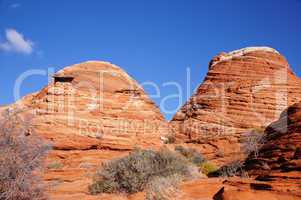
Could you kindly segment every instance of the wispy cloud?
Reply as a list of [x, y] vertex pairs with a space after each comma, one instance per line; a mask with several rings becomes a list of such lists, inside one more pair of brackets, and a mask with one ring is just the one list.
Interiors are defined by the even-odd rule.
[[27, 54], [31, 54], [33, 51], [33, 45], [34, 45], [32, 41], [28, 39], [25, 39], [23, 35], [15, 30], [16, 29], [7, 29], [6, 32], [6, 41], [0, 43], [0, 50], [8, 52], [13, 52]]
[[10, 8], [17, 8], [21, 6], [22, 5], [18, 3], [14, 3], [10, 5]]

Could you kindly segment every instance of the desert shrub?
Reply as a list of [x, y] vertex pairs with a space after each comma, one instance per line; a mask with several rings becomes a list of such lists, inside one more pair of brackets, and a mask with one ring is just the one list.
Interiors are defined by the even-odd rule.
[[178, 183], [181, 181], [182, 177], [177, 175], [171, 175], [173, 176], [163, 177], [156, 177], [151, 180], [148, 184], [146, 188], [146, 200], [162, 200], [179, 199], [180, 194], [179, 190], [180, 191]]
[[243, 133], [242, 145], [241, 145], [243, 152], [247, 155], [245, 156], [253, 155], [256, 159], [258, 156], [259, 150], [264, 144], [266, 140], [266, 135], [265, 135], [263, 130], [261, 129], [254, 129], [244, 134]]
[[206, 161], [200, 164], [200, 170], [202, 173], [207, 175], [217, 171], [218, 169], [218, 167], [212, 163], [207, 161]]
[[176, 146], [175, 148], [175, 152], [176, 151], [182, 155], [189, 160], [189, 161], [198, 166], [202, 163], [206, 161], [206, 159], [201, 155], [203, 154], [201, 154], [194, 149], [192, 148], [186, 148], [182, 146]]
[[63, 164], [61, 162], [55, 161], [53, 162], [52, 162], [46, 167], [49, 169], [59, 169], [63, 168]]
[[39, 178], [34, 174], [42, 165], [44, 156], [49, 148], [37, 136], [27, 129], [29, 124], [15, 114], [6, 113], [4, 116], [1, 116], [0, 125], [0, 200], [40, 200], [45, 199]]
[[178, 175], [187, 178], [193, 177], [195, 172], [189, 161], [179, 154], [178, 154], [167, 149], [162, 149], [158, 151], [137, 149], [125, 157], [113, 160], [102, 165], [100, 169], [97, 173], [93, 184], [89, 187], [91, 194], [103, 193], [124, 192], [129, 193], [133, 193], [141, 191], [145, 189], [148, 183], [156, 177], [169, 177], [174, 175]]
[[84, 162], [85, 163], [80, 163], [79, 168], [87, 169], [92, 168], [93, 168], [93, 164], [92, 163]]
[[176, 141], [176, 136], [173, 134], [169, 134], [165, 136], [166, 140], [163, 142], [166, 144], [174, 144]]
[[248, 173], [245, 169], [243, 162], [244, 161], [236, 160], [235, 160], [221, 167], [217, 170], [213, 172], [208, 174], [208, 176], [213, 177], [222, 177], [226, 178], [228, 177], [239, 176], [243, 178], [249, 178]]
[[250, 131], [254, 132], [264, 134], [265, 130], [265, 127], [257, 127], [255, 128], [254, 128]]
[[242, 174], [243, 166], [242, 162], [237, 160], [238, 161], [234, 161], [226, 165], [221, 167], [218, 171], [220, 176], [224, 177], [228, 177], [239, 176]]

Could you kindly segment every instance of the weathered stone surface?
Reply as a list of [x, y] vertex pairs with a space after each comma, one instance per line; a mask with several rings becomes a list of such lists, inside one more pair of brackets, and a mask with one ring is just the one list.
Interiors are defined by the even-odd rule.
[[67, 67], [55, 74], [53, 82], [39, 92], [25, 97], [14, 105], [9, 107], [11, 109], [17, 107], [32, 116], [31, 120], [36, 132], [53, 143], [55, 149], [71, 150], [82, 149], [102, 149], [127, 150], [132, 149], [137, 145], [152, 145], [154, 140], [160, 144], [160, 134], [166, 134], [166, 123], [159, 110], [136, 81], [132, 78], [120, 68], [107, 62], [89, 61]]
[[190, 143], [197, 143], [207, 149], [215, 148], [209, 153], [209, 158], [222, 163], [235, 159], [239, 159], [241, 150], [240, 142], [242, 134], [249, 130], [265, 128], [269, 124], [277, 119], [282, 111], [290, 105], [301, 100], [301, 82], [291, 70], [285, 58], [275, 50], [267, 47], [252, 47], [228, 53], [222, 53], [214, 58], [209, 65], [209, 70], [204, 81], [199, 87], [196, 92], [190, 99], [177, 113], [173, 118], [171, 123], [179, 141], [184, 141]]
[[[257, 199], [276, 200], [281, 199], [290, 200], [294, 200], [301, 199], [300, 192], [299, 184], [298, 180], [294, 179], [292, 174], [287, 174], [286, 181], [282, 181], [285, 179], [269, 181], [259, 181], [251, 179], [232, 178], [228, 180], [223, 181], [223, 190], [221, 190], [214, 195], [214, 200], [236, 200], [245, 199], [250, 200]], [[279, 174], [278, 177], [283, 178]]]
[[12, 105], [0, 108], [0, 113], [17, 113], [18, 117], [25, 122], [33, 125], [31, 130], [52, 144], [53, 149], [47, 157], [43, 176], [47, 192], [51, 200], [84, 199], [99, 199], [99, 197], [89, 195], [88, 187], [91, 182], [96, 171], [103, 162], [125, 155], [131, 150], [137, 146], [144, 148], [155, 148], [161, 144], [160, 136], [168, 134], [167, 123], [157, 107], [135, 80], [120, 68], [107, 62], [89, 61], [67, 67], [55, 74], [53, 82], [38, 92], [27, 96]]
[[[145, 192], [138, 193], [133, 195], [115, 194], [102, 194], [94, 196], [89, 194], [88, 187], [92, 182], [94, 174], [101, 163], [126, 155], [136, 146], [157, 148], [161, 145], [160, 136], [168, 134], [168, 128], [159, 110], [147, 96], [141, 87], [121, 69], [109, 63], [94, 61], [90, 61], [72, 66], [58, 72], [54, 77], [54, 82], [50, 84], [41, 91], [27, 96], [13, 105], [0, 108], [0, 113], [16, 109], [21, 111], [21, 117], [25, 120], [30, 120], [33, 124], [33, 128], [40, 136], [51, 141], [54, 148], [47, 157], [43, 177], [50, 200], [68, 200], [79, 199], [83, 200], [110, 199], [138, 200], [145, 199]], [[216, 164], [224, 163], [237, 158], [236, 152], [240, 152], [239, 139], [241, 133], [249, 129], [262, 127], [278, 118], [283, 107], [300, 99], [300, 81], [291, 71], [285, 59], [275, 50], [267, 48], [249, 48], [227, 54], [222, 54], [212, 60], [207, 77], [196, 93], [186, 105], [180, 110], [171, 122], [174, 128], [179, 143], [187, 142], [184, 146], [195, 148]], [[264, 173], [255, 180], [251, 178], [247, 179], [235, 178], [205, 178], [183, 183], [177, 195], [178, 199], [262, 199], [270, 200], [275, 199], [301, 199], [300, 192], [300, 171], [295, 167], [300, 165], [300, 122], [299, 103], [288, 109], [289, 123], [287, 134], [282, 134], [283, 121], [279, 120], [272, 125], [273, 131], [268, 128], [270, 134], [269, 141], [260, 152], [257, 164], [264, 161], [270, 165], [271, 173]], [[281, 119], [285, 119], [286, 114], [282, 114]], [[169, 144], [172, 148], [178, 144]], [[197, 130], [195, 125], [200, 126]]]
[[[291, 106], [283, 112], [278, 120], [272, 123], [267, 127], [265, 131], [266, 135], [266, 141], [263, 147], [259, 151], [258, 156], [251, 154], [246, 161], [245, 165], [247, 170], [248, 170], [253, 174], [264, 174], [274, 172], [287, 172], [294, 171], [298, 172], [300, 180], [301, 182], [301, 158], [300, 154], [301, 148], [301, 101]], [[264, 167], [268, 165], [268, 168]]]
[[97, 196], [93, 196], [89, 194], [88, 186], [93, 182], [93, 177], [97, 170], [103, 162], [123, 156], [124, 156], [129, 152], [124, 151], [99, 150], [96, 149], [94, 150], [67, 150], [69, 151], [56, 150], [52, 151], [48, 156], [45, 165], [45, 171], [43, 175], [45, 185], [48, 193], [51, 200], [69, 200], [78, 199], [85, 200], [104, 199]]
[[[198, 200], [202, 199], [215, 200], [219, 200], [223, 199], [228, 200], [237, 200], [246, 199], [250, 200], [257, 199], [276, 200], [280, 199], [289, 200], [297, 200], [301, 199], [300, 193], [299, 184], [296, 180], [289, 178], [287, 179], [291, 182], [270, 182], [256, 181], [252, 179], [248, 179], [232, 178], [227, 180], [219, 178], [212, 178], [208, 179], [202, 179], [186, 182], [180, 185], [179, 189], [173, 193], [172, 199], [185, 200]], [[50, 197], [54, 200], [72, 200], [78, 198], [82, 200], [90, 200], [103, 199], [110, 200], [114, 199], [131, 200], [145, 200], [145, 192], [141, 192], [133, 195], [119, 194], [102, 194], [94, 196], [90, 195], [85, 188], [90, 184], [89, 180], [84, 177], [85, 181], [72, 181], [68, 184], [64, 184], [64, 187], [57, 187]]]

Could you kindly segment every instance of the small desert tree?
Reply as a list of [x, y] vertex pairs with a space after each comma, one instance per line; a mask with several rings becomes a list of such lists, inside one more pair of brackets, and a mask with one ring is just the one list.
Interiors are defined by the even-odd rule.
[[265, 136], [264, 131], [260, 130], [255, 130], [255, 129], [248, 132], [243, 135], [242, 149], [247, 156], [249, 156], [251, 153], [256, 159], [258, 156], [258, 154], [261, 147], [263, 146], [266, 139]]
[[30, 129], [29, 118], [21, 117], [19, 114], [23, 112], [19, 110], [12, 112], [5, 111], [7, 112], [2, 113], [0, 120], [0, 200], [40, 200], [45, 199], [40, 180], [36, 174], [41, 166], [45, 155], [49, 147], [43, 143], [41, 139], [36, 136]]

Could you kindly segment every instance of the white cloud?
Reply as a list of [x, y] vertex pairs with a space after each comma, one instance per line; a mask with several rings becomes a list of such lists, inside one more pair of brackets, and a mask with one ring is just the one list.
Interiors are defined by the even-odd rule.
[[0, 43], [0, 50], [9, 52], [13, 52], [27, 54], [31, 54], [33, 51], [33, 42], [27, 39], [24, 39], [24, 36], [20, 33], [13, 29], [7, 29], [6, 32], [6, 41]]

